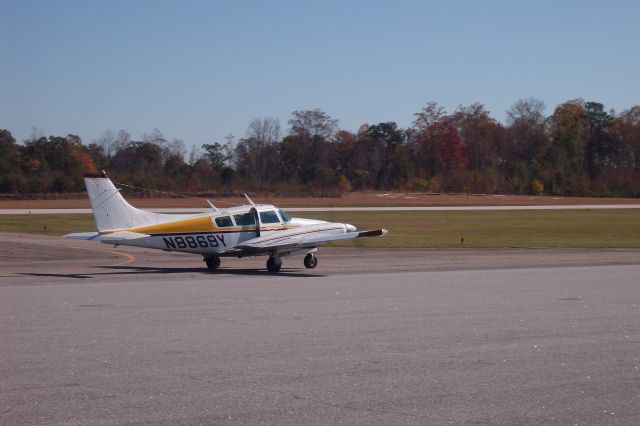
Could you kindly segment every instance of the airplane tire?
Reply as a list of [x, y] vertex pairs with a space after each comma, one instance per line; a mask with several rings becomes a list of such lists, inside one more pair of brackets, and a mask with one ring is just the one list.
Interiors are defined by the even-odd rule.
[[275, 258], [272, 256], [270, 256], [266, 264], [267, 269], [269, 272], [276, 273], [280, 271], [282, 265], [277, 263], [276, 262]]
[[311, 253], [309, 253], [305, 256], [304, 261], [304, 263], [305, 267], [309, 269], [313, 269], [317, 267], [318, 262], [317, 258]]
[[206, 257], [203, 259], [206, 264], [208, 269], [212, 271], [214, 271], [218, 269], [220, 265], [221, 262], [219, 257], [218, 256], [215, 256], [211, 257]]

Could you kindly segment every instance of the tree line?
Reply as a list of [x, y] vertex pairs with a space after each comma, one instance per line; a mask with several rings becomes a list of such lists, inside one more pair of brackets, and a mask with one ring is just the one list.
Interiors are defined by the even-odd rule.
[[338, 128], [338, 121], [319, 109], [294, 111], [284, 133], [277, 118], [256, 118], [248, 125], [246, 136], [236, 141], [231, 134], [222, 142], [204, 144], [187, 154], [184, 142], [178, 139], [168, 141], [158, 129], [134, 141], [126, 131], [108, 132], [85, 145], [78, 136], [34, 136], [18, 144], [8, 130], [0, 130], [0, 193], [21, 195], [56, 192], [83, 192], [82, 174], [105, 170], [116, 181], [134, 186], [195, 194], [228, 194], [240, 192], [333, 196], [356, 190], [401, 190], [433, 192], [619, 196], [640, 196], [640, 105], [618, 113], [606, 110], [603, 104], [576, 99], [559, 104], [550, 116], [544, 116], [544, 104], [536, 98], [518, 100], [509, 110], [504, 125], [493, 118], [482, 103], [461, 106], [451, 113], [432, 101], [415, 115], [412, 126], [402, 129], [394, 121], [363, 125], [355, 132]]

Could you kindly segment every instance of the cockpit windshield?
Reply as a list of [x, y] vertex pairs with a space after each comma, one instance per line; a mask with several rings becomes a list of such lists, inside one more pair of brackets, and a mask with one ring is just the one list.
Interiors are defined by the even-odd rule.
[[264, 224], [266, 224], [279, 223], [280, 221], [275, 211], [271, 210], [269, 211], [264, 211], [259, 213], [260, 217], [260, 221]]
[[291, 217], [282, 209], [278, 209], [278, 211], [283, 221], [286, 223], [291, 221]]

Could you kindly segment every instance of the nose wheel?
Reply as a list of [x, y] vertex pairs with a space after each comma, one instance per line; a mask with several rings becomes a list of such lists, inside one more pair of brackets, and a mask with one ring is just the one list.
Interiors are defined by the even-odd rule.
[[305, 256], [304, 263], [305, 267], [309, 269], [313, 269], [317, 267], [318, 262], [317, 258], [312, 254], [314, 253], [309, 253]]
[[278, 262], [274, 256], [270, 256], [266, 264], [267, 269], [269, 272], [276, 273], [280, 271], [282, 266], [282, 261]]

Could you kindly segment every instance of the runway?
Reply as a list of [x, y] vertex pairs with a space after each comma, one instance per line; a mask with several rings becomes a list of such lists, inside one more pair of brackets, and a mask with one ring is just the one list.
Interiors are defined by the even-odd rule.
[[0, 233], [0, 424], [292, 424], [639, 424], [640, 414], [640, 250], [521, 249], [517, 250], [387, 250], [320, 248], [318, 269], [305, 270], [301, 258], [286, 258], [283, 273], [272, 276], [264, 270], [264, 258], [224, 259], [220, 273], [208, 273], [198, 256], [120, 248], [59, 238]]

